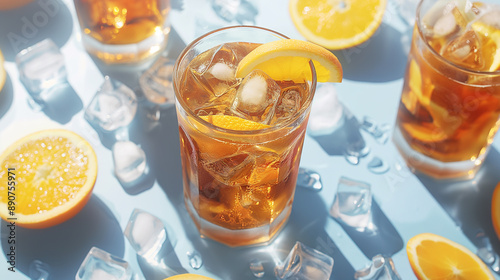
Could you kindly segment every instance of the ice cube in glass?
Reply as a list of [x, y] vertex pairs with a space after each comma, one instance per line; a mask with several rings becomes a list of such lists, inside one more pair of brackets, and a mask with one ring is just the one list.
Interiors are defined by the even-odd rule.
[[333, 258], [315, 249], [309, 247], [300, 242], [296, 242], [296, 243], [289, 253], [283, 264], [275, 266], [275, 274], [278, 280], [284, 280], [300, 280], [323, 279], [329, 279], [331, 274], [334, 262]]
[[354, 278], [357, 280], [402, 280], [395, 268], [392, 258], [388, 257], [385, 257], [381, 255], [376, 255], [372, 257], [370, 265], [362, 269], [355, 272]]
[[254, 70], [244, 78], [236, 93], [231, 109], [236, 114], [246, 119], [255, 121], [264, 124], [268, 124], [273, 116], [273, 109], [280, 95], [281, 90], [279, 85], [263, 71], [259, 70]]
[[43, 92], [59, 84], [67, 83], [67, 72], [63, 55], [55, 43], [49, 39], [45, 39], [36, 44], [20, 51], [15, 58], [16, 63], [19, 73], [20, 80], [35, 100], [43, 99]]
[[139, 179], [147, 173], [148, 169], [145, 153], [141, 147], [130, 141], [118, 141], [113, 145], [112, 152], [113, 159], [114, 165], [114, 172], [116, 177], [123, 183], [130, 183], [135, 181]]
[[174, 94], [172, 81], [173, 73], [174, 62], [167, 58], [163, 57], [159, 57], [157, 61], [147, 70], [142, 74], [139, 80], [140, 86], [147, 100], [155, 104], [163, 105], [170, 104], [174, 104]]
[[135, 116], [137, 108], [137, 100], [134, 92], [121, 82], [114, 80], [108, 76], [105, 76], [104, 82], [100, 88], [96, 93], [85, 111], [85, 117], [89, 123], [96, 125], [105, 131], [113, 131], [119, 128], [127, 126], [132, 121]]
[[274, 109], [273, 119], [272, 119], [271, 123], [278, 123], [285, 122], [291, 119], [298, 113], [302, 105], [302, 101], [306, 98], [302, 96], [301, 92], [307, 92], [307, 89], [296, 86], [292, 86], [294, 87], [285, 88], [282, 92], [279, 97], [276, 105]]
[[132, 279], [133, 273], [131, 268], [127, 261], [126, 261], [103, 250], [93, 246], [82, 263], [75, 277], [76, 280], [128, 280]]
[[124, 234], [137, 254], [145, 258], [146, 260], [155, 262], [162, 257], [158, 256], [163, 247], [165, 247], [166, 242], [170, 242], [168, 236], [164, 223], [157, 217], [147, 212], [140, 209], [134, 209], [130, 217], [124, 232]]
[[346, 177], [341, 177], [338, 184], [334, 201], [330, 209], [330, 215], [338, 221], [362, 231], [370, 229], [372, 225], [372, 211], [371, 213], [372, 201], [371, 186], [367, 183], [350, 179]]

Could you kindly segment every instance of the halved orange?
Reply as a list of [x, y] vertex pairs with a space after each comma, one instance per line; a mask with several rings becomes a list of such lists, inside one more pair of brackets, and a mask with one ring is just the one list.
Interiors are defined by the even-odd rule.
[[382, 22], [387, 0], [289, 0], [289, 10], [293, 23], [301, 34], [308, 40], [332, 50], [344, 49], [358, 45], [364, 42], [373, 35]]
[[491, 212], [493, 227], [499, 239], [500, 239], [500, 182], [499, 182], [494, 190], [492, 197], [492, 201]]
[[169, 277], [164, 279], [165, 280], [215, 280], [211, 278], [206, 276], [195, 274], [185, 273], [187, 274], [182, 274]]
[[495, 278], [486, 265], [481, 260], [481, 259], [464, 246], [439, 235], [428, 233], [421, 233], [410, 239], [407, 243], [406, 249], [410, 264], [416, 276], [420, 280], [466, 280], [470, 279], [479, 280], [494, 280]]
[[317, 78], [317, 82], [341, 82], [343, 74], [341, 65], [337, 58], [333, 53], [318, 45], [305, 41], [294, 39], [284, 39], [263, 44], [257, 47], [241, 60], [238, 66], [236, 73], [236, 78], [242, 78], [249, 74], [252, 70], [259, 69], [263, 71], [268, 75], [275, 80], [292, 80], [298, 82], [312, 79], [311, 70], [308, 63], [312, 61], [316, 70]]
[[64, 129], [49, 129], [32, 133], [11, 144], [0, 156], [0, 218], [26, 228], [45, 228], [59, 224], [69, 219], [78, 213], [84, 206], [91, 196], [97, 174], [97, 158], [93, 149], [87, 141], [74, 132]]
[[270, 126], [241, 118], [236, 116], [224, 115], [208, 115], [199, 117], [214, 125], [225, 129], [238, 130], [246, 131], [253, 130], [257, 130], [264, 129]]
[[4, 58], [2, 53], [0, 49], [0, 91], [1, 91], [5, 83], [6, 79], [6, 72], [4, 66]]

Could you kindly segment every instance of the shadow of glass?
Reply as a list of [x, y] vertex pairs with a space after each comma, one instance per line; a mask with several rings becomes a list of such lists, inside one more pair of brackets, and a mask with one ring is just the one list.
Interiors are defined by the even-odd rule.
[[500, 180], [500, 154], [496, 149], [492, 148], [487, 156], [483, 165], [474, 179], [465, 181], [452, 181], [436, 180], [424, 175], [417, 176], [422, 183], [459, 227], [472, 243], [480, 249], [484, 245], [482, 239], [483, 235], [487, 237], [491, 243], [492, 249], [500, 256], [500, 240], [494, 231], [491, 218], [491, 201], [493, 191]]
[[404, 245], [402, 238], [390, 221], [379, 207], [375, 200], [372, 200], [372, 209], [371, 207], [374, 230], [360, 231], [343, 223], [339, 223], [347, 234], [348, 234], [368, 259], [372, 259], [376, 255], [380, 254], [384, 256], [391, 256], [400, 251]]
[[37, 101], [42, 108], [42, 110], [47, 116], [53, 120], [62, 124], [65, 124], [69, 122], [75, 114], [77, 114], [83, 107], [83, 102], [75, 91], [69, 83], [65, 83], [63, 84], [57, 85], [47, 91], [50, 91], [41, 101]]
[[60, 0], [37, 0], [27, 5], [17, 9], [5, 11], [0, 11], [0, 47], [7, 61], [14, 61], [18, 52], [44, 39], [49, 38], [53, 40], [59, 47], [63, 46], [71, 36], [73, 29], [73, 19], [71, 13], [66, 5]]
[[12, 104], [13, 100], [13, 96], [14, 92], [11, 78], [10, 77], [7, 72], [6, 80], [4, 86], [0, 91], [0, 118], [8, 111]]
[[[24, 274], [29, 275], [29, 267], [32, 261], [39, 260], [49, 265], [51, 269], [50, 279], [74, 279], [80, 265], [90, 249], [94, 246], [102, 249], [112, 254], [120, 257], [124, 257], [124, 239], [121, 227], [116, 219], [107, 207], [96, 195], [93, 194], [86, 206], [73, 218], [59, 225], [45, 229], [38, 229], [38, 230], [16, 227], [15, 231], [16, 243], [16, 269]], [[7, 240], [8, 235], [2, 235], [2, 248], [6, 255], [10, 250]], [[3, 219], [1, 224], [2, 228], [6, 228], [7, 224]]]
[[407, 58], [404, 45], [401, 40], [402, 34], [388, 24], [382, 23], [377, 31], [369, 40], [362, 44], [354, 47], [334, 52], [343, 66], [343, 78], [351, 80], [378, 83], [393, 81], [403, 77]]

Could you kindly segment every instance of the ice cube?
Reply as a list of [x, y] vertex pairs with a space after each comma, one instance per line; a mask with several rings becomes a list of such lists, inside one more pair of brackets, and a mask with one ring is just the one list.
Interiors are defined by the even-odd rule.
[[163, 223], [159, 218], [145, 211], [138, 209], [134, 209], [131, 215], [124, 231], [124, 234], [133, 248], [137, 253], [139, 255], [150, 261], [156, 261], [162, 256], [158, 256], [159, 252], [165, 247], [166, 242], [169, 242], [167, 232]]
[[322, 185], [321, 178], [320, 174], [312, 170], [303, 168], [299, 168], [298, 176], [297, 181], [297, 186], [308, 189], [319, 191], [321, 190], [323, 186]]
[[132, 279], [133, 273], [131, 267], [126, 261], [103, 250], [96, 247], [92, 247], [79, 268], [76, 275], [76, 280], [128, 280]]
[[278, 123], [287, 121], [294, 117], [295, 115], [301, 108], [303, 98], [301, 92], [304, 92], [305, 90], [298, 87], [291, 87], [283, 90], [281, 94], [278, 99], [277, 103], [274, 110], [274, 115], [271, 123]]
[[354, 278], [357, 280], [401, 280], [401, 278], [397, 272], [394, 265], [393, 260], [389, 257], [385, 257], [381, 255], [375, 255], [372, 259], [370, 265], [362, 269], [355, 272]]
[[456, 64], [465, 67], [469, 69], [480, 69], [484, 68], [484, 59], [482, 54], [480, 38], [474, 30], [470, 29], [464, 33], [456, 38], [452, 40], [446, 45], [442, 48], [441, 55]]
[[29, 267], [29, 275], [32, 280], [45, 280], [49, 279], [50, 274], [50, 270], [51, 270], [49, 265], [39, 260], [36, 260], [32, 261]]
[[175, 103], [175, 97], [172, 80], [173, 76], [174, 61], [172, 61], [164, 57], [159, 57], [157, 61], [147, 70], [143, 73], [139, 79], [140, 86], [147, 100], [155, 104], [166, 105], [171, 105]]
[[338, 184], [335, 198], [330, 209], [330, 215], [338, 221], [344, 224], [355, 228], [359, 231], [369, 230], [373, 227], [372, 220], [372, 211], [371, 213], [372, 201], [371, 186], [367, 183], [350, 179], [346, 177], [341, 177]]
[[288, 255], [283, 264], [275, 266], [275, 274], [278, 279], [283, 280], [288, 279], [293, 280], [329, 279], [331, 274], [334, 262], [333, 258], [319, 251], [305, 245], [300, 242], [297, 242]]
[[255, 70], [245, 77], [237, 91], [231, 109], [234, 113], [241, 116], [246, 119], [252, 120], [264, 124], [268, 124], [273, 116], [273, 109], [280, 95], [281, 90], [278, 84], [265, 73], [260, 70]]
[[136, 113], [137, 107], [137, 100], [134, 92], [125, 85], [118, 81], [116, 81], [107, 76], [105, 76], [104, 82], [99, 90], [98, 90], [85, 111], [85, 117], [89, 123], [96, 125], [106, 131], [113, 131], [119, 128], [127, 126], [133, 119]]
[[222, 44], [214, 53], [210, 53], [202, 54], [191, 62], [191, 71], [198, 83], [215, 97], [218, 97], [222, 95], [230, 88], [237, 85], [238, 81], [235, 76], [235, 73], [237, 65], [237, 53], [226, 44]]
[[21, 81], [35, 100], [43, 99], [43, 92], [59, 84], [67, 83], [67, 74], [63, 55], [62, 54], [56, 44], [51, 39], [45, 39], [38, 43], [21, 51], [17, 54], [15, 59]]
[[455, 32], [459, 30], [459, 27], [456, 20], [454, 15], [450, 13], [451, 14], [448, 14], [444, 15], [437, 20], [433, 27], [434, 36], [438, 37], [442, 37], [450, 35]]
[[147, 174], [148, 168], [145, 153], [141, 147], [130, 141], [117, 141], [113, 146], [112, 151], [114, 166], [114, 172], [116, 177], [123, 183], [131, 183], [139, 179]]
[[250, 2], [245, 0], [212, 0], [212, 7], [218, 16], [228, 22], [236, 21], [241, 24], [255, 24], [255, 17], [258, 13], [258, 11], [254, 5]]
[[338, 128], [342, 125], [344, 117], [344, 110], [342, 105], [339, 101], [336, 93], [336, 89], [334, 85], [329, 83], [318, 84], [312, 104], [308, 125], [308, 130], [311, 135], [325, 135], [333, 133]]

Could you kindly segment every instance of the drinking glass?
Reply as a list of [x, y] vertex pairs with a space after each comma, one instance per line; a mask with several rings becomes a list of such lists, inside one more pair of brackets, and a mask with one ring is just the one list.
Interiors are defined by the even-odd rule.
[[132, 64], [140, 62], [161, 52], [166, 45], [170, 28], [168, 17], [170, 6], [170, 0], [144, 0], [140, 1], [132, 0], [74, 0], [75, 7], [82, 33], [82, 43], [88, 52], [102, 61], [109, 64], [121, 63], [128, 63]]
[[[235, 130], [213, 125], [206, 117], [236, 118], [241, 121], [241, 116], [227, 115], [233, 105], [231, 95], [241, 86], [240, 81], [227, 82], [228, 75], [217, 74], [210, 69], [225, 69], [227, 65], [234, 71], [240, 59], [259, 44], [288, 38], [278, 33], [261, 27], [239, 26], [220, 29], [201, 36], [185, 48], [176, 62], [173, 79], [179, 128], [185, 204], [202, 237], [207, 237], [230, 246], [244, 246], [269, 242], [285, 224], [291, 212], [297, 178], [302, 147], [312, 100], [316, 85], [316, 74], [313, 64], [309, 64], [312, 75], [307, 83], [295, 84], [290, 81], [276, 81], [281, 89], [281, 95], [291, 88], [302, 93], [303, 98], [298, 111], [284, 121], [273, 124], [273, 120], [265, 128], [254, 130]], [[222, 81], [214, 82], [215, 76], [222, 77]], [[222, 61], [226, 66], [216, 65]], [[280, 107], [270, 104], [274, 108]], [[222, 94], [220, 88], [225, 90]]]
[[[416, 19], [400, 103], [393, 137], [396, 146], [410, 168], [417, 173], [422, 173], [438, 179], [469, 179], [474, 177], [484, 160], [499, 126], [500, 102], [500, 72], [498, 68], [498, 51], [493, 48], [493, 33], [500, 34], [494, 22], [498, 20], [499, 6], [472, 3], [465, 1], [443, 1], [423, 0], [418, 5]], [[468, 2], [464, 7], [457, 6]]]

